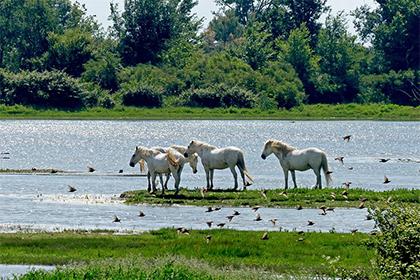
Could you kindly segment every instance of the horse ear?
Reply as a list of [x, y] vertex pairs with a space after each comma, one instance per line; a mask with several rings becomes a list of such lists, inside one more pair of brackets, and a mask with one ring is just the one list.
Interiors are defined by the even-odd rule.
[[138, 146], [136, 146], [136, 151], [138, 151]]
[[195, 141], [193, 139], [190, 144], [191, 145], [195, 143]]

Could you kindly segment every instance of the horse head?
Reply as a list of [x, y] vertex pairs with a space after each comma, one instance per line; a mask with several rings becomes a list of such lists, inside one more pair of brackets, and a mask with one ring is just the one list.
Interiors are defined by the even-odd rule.
[[132, 167], [134, 167], [136, 163], [137, 164], [140, 161], [141, 157], [141, 150], [140, 148], [136, 146], [136, 147], [135, 151], [130, 160], [129, 165]]
[[198, 156], [195, 152], [194, 154], [193, 154], [188, 158], [189, 164], [192, 169], [194, 174], [198, 173], [197, 172]]
[[267, 140], [264, 146], [263, 152], [262, 150], [261, 158], [264, 160], [273, 152], [272, 147], [272, 145], [273, 141], [271, 140]]

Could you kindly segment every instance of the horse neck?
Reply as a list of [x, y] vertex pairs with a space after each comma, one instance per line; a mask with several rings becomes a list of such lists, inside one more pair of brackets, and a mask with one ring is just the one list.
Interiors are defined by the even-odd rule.
[[274, 150], [274, 154], [278, 157], [279, 160], [283, 160], [285, 156], [287, 156], [288, 153], [296, 149], [293, 147], [280, 142], [279, 142], [275, 144], [277, 145], [276, 146], [272, 146], [273, 150]]
[[202, 155], [215, 149], [218, 149], [216, 148], [218, 147], [207, 144], [204, 143], [200, 145], [197, 149], [197, 153], [201, 158], [202, 156]]
[[157, 154], [161, 152], [145, 148], [142, 148], [140, 151], [140, 155], [141, 159], [143, 159], [147, 161], [154, 157]]

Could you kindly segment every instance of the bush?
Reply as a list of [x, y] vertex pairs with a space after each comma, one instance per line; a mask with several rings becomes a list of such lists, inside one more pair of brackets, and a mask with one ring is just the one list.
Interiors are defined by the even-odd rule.
[[131, 84], [126, 84], [124, 88], [120, 92], [123, 105], [129, 106], [146, 107], [161, 107], [163, 102], [162, 98], [163, 94], [161, 90], [157, 88], [136, 83], [129, 83]]
[[260, 96], [260, 99], [265, 99], [264, 104], [270, 98], [276, 101], [278, 107], [283, 107], [288, 109], [302, 104], [305, 98], [303, 85], [293, 68], [290, 64], [278, 62], [272, 62], [262, 69], [257, 77], [256, 85], [256, 89]]
[[376, 75], [367, 75], [362, 77], [360, 85], [360, 92], [358, 97], [359, 101], [366, 103], [390, 102], [396, 104], [403, 105], [420, 106], [420, 92], [418, 86], [420, 82], [420, 71], [407, 70], [398, 72], [390, 71], [389, 73]]
[[176, 71], [165, 70], [152, 65], [146, 64], [140, 64], [135, 67], [130, 67], [122, 69], [119, 73], [118, 76], [121, 87], [125, 87], [125, 84], [135, 83], [140, 84], [146, 87], [159, 88], [164, 95], [175, 95], [179, 94], [182, 90], [184, 86], [182, 82], [172, 73]]
[[0, 71], [0, 101], [8, 105], [13, 105], [17, 104], [44, 107], [48, 107], [66, 109], [77, 109], [83, 107], [83, 97], [85, 93], [77, 80], [70, 77], [66, 73], [56, 71], [50, 72], [31, 72], [25, 71], [15, 74], [4, 71]]
[[185, 92], [181, 95], [182, 105], [194, 107], [206, 107], [210, 108], [223, 107], [230, 107], [249, 108], [253, 107], [255, 101], [252, 93], [242, 88], [238, 87], [229, 88], [225, 85], [218, 85], [218, 86], [201, 89], [190, 90]]
[[88, 62], [83, 65], [85, 70], [82, 75], [82, 79], [87, 82], [93, 82], [99, 84], [102, 88], [110, 90], [114, 92], [119, 89], [118, 75], [117, 75], [121, 65], [121, 61], [118, 56], [108, 51], [97, 54], [94, 59], [89, 60]]
[[378, 253], [378, 257], [376, 264], [378, 271], [379, 279], [392, 279], [397, 280], [420, 279], [420, 209], [417, 207], [406, 207], [399, 205], [392, 205], [392, 206], [372, 211], [376, 224], [380, 231], [377, 238], [374, 243]]
[[85, 107], [101, 107], [105, 108], [110, 109], [114, 108], [116, 104], [112, 97], [110, 92], [106, 90], [104, 90], [99, 86], [95, 84], [90, 83], [86, 83], [82, 85], [85, 90], [85, 93], [83, 97], [83, 102]]

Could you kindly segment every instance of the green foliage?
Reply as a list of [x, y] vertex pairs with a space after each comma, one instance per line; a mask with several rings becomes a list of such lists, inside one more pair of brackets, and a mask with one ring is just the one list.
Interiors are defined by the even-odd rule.
[[278, 107], [289, 108], [302, 104], [305, 98], [305, 94], [303, 90], [303, 86], [292, 66], [284, 62], [270, 62], [266, 67], [262, 68], [256, 82], [256, 91], [264, 98], [269, 97], [276, 101]]
[[255, 75], [253, 69], [241, 59], [231, 56], [225, 52], [218, 52], [206, 55], [203, 55], [185, 68], [181, 75], [188, 88], [209, 88], [218, 84], [223, 84], [229, 87], [238, 86], [245, 89], [252, 90], [254, 89], [255, 79]]
[[83, 71], [83, 66], [92, 56], [92, 48], [93, 38], [91, 33], [84, 31], [80, 28], [71, 28], [73, 29], [68, 29], [62, 34], [57, 34], [53, 33], [49, 34], [48, 39], [49, 46], [48, 50], [44, 56], [46, 56], [45, 60], [45, 65], [48, 69], [61, 70], [74, 77], [79, 77]]
[[49, 0], [27, 1], [4, 0], [0, 2], [0, 66], [15, 71], [22, 69], [30, 69], [34, 68], [32, 59], [35, 59], [35, 65], [38, 58], [42, 56], [49, 46], [48, 39], [48, 33], [62, 34], [65, 29], [80, 27], [93, 32], [95, 23], [91, 18], [85, 16], [85, 10], [77, 3], [73, 4], [68, 0], [59, 0], [53, 1]]
[[254, 104], [254, 97], [252, 93], [246, 90], [239, 87], [228, 87], [225, 85], [219, 85], [208, 88], [200, 89], [195, 89], [184, 92], [180, 97], [182, 105], [194, 107], [209, 107], [207, 108], [226, 107], [251, 108]]
[[91, 60], [90, 60], [83, 65], [84, 69], [82, 76], [82, 80], [88, 82], [96, 83], [102, 87], [102, 88], [110, 90], [114, 92], [119, 89], [118, 73], [121, 67], [121, 60], [118, 55], [108, 50], [98, 51]]
[[413, 280], [420, 278], [420, 209], [417, 207], [409, 207], [394, 203], [390, 206], [373, 210], [373, 215], [377, 226], [380, 231], [374, 245], [378, 253], [376, 263], [376, 267], [379, 273], [378, 279]]
[[305, 24], [302, 24], [299, 28], [292, 30], [287, 41], [278, 40], [277, 44], [280, 50], [279, 54], [279, 58], [291, 64], [297, 73], [303, 84], [306, 93], [309, 97], [309, 100], [312, 101], [312, 98], [315, 93], [315, 87], [312, 79], [316, 79], [317, 74], [319, 74], [319, 56], [315, 55], [310, 45], [310, 34]]
[[409, 105], [420, 106], [420, 90], [418, 85], [420, 84], [420, 71], [407, 70], [398, 72], [392, 71], [386, 74], [370, 75], [366, 75], [361, 78], [359, 98], [361, 102], [369, 103], [376, 102], [382, 102], [399, 104], [404, 105]]
[[326, 27], [321, 30], [318, 38], [318, 42], [316, 50], [320, 58], [320, 74], [317, 78], [313, 80], [319, 95], [316, 97], [316, 101], [326, 103], [334, 103], [353, 102], [357, 94], [359, 77], [359, 62], [357, 52], [360, 47], [355, 42], [355, 37], [351, 36], [346, 30], [346, 23], [341, 13], [335, 17], [328, 16], [326, 20]]
[[29, 72], [25, 71], [14, 74], [4, 71], [0, 71], [0, 82], [0, 101], [6, 104], [12, 105], [16, 104], [67, 109], [78, 109], [84, 106], [83, 101], [84, 92], [78, 81], [70, 77], [66, 74], [62, 72]]
[[244, 26], [240, 23], [239, 19], [235, 14], [233, 10], [227, 10], [224, 14], [218, 13], [210, 22], [206, 33], [208, 37], [211, 33], [211, 39], [207, 40], [209, 44], [212, 48], [219, 46], [223, 47], [227, 45], [234, 40], [241, 37], [244, 32]]
[[148, 64], [139, 64], [134, 67], [127, 67], [122, 69], [118, 74], [119, 82], [122, 88], [126, 84], [130, 84], [134, 82], [136, 84], [143, 85], [147, 87], [153, 87], [158, 89], [163, 92], [164, 95], [175, 95], [180, 93], [184, 86], [182, 81], [175, 76], [176, 72], [173, 68], [164, 69], [163, 67], [159, 68], [159, 67]]
[[363, 6], [354, 12], [356, 19], [355, 23], [361, 37], [367, 41], [372, 40], [377, 55], [383, 58], [383, 68], [389, 70], [391, 69], [397, 71], [411, 69], [420, 70], [420, 46], [419, 42], [420, 26], [420, 0], [412, 0], [382, 1], [376, 0], [378, 7], [372, 10], [368, 6]]
[[123, 85], [120, 91], [121, 98], [122, 100], [122, 104], [127, 106], [146, 107], [161, 107], [163, 103], [162, 91], [159, 89], [154, 87], [141, 84], [134, 82], [130, 82], [132, 83], [127, 83]]
[[240, 43], [238, 47], [232, 51], [237, 52], [236, 55], [241, 58], [245, 61], [255, 70], [259, 69], [265, 65], [273, 55], [273, 50], [270, 38], [271, 34], [264, 31], [262, 24], [258, 22], [254, 22], [248, 26], [246, 30], [245, 29], [244, 41]]
[[191, 12], [196, 4], [194, 0], [175, 0], [171, 1], [159, 0], [131, 0], [125, 2], [124, 12], [120, 15], [114, 5], [111, 6], [112, 16], [114, 23], [114, 32], [120, 42], [120, 54], [125, 64], [130, 65], [135, 65], [139, 63], [154, 63], [158, 61], [159, 55], [167, 46], [169, 42], [182, 36], [189, 39], [193, 39], [200, 23]]

